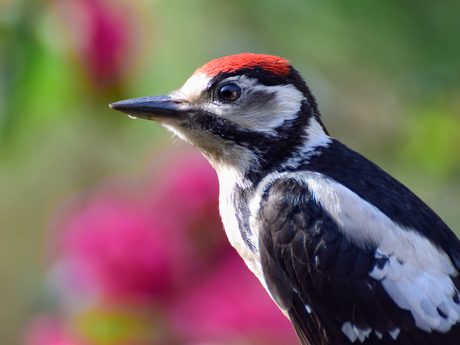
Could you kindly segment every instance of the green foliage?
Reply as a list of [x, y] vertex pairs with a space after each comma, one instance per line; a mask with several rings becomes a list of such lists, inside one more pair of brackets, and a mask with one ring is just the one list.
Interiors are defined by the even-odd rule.
[[440, 109], [420, 109], [417, 114], [411, 117], [410, 123], [406, 129], [406, 137], [402, 146], [401, 157], [411, 164], [430, 172], [439, 177], [448, 178], [455, 178], [460, 173], [460, 117], [454, 117], [452, 113], [444, 111]]

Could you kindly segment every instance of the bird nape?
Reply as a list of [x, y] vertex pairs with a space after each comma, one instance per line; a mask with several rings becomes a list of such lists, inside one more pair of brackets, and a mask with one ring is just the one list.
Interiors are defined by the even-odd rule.
[[180, 89], [165, 96], [151, 96], [113, 103], [109, 107], [134, 117], [154, 120], [202, 152], [217, 172], [220, 185], [220, 211], [228, 239], [280, 308], [290, 319], [302, 344], [326, 345], [355, 344], [460, 345], [460, 242], [444, 222], [422, 201], [408, 189], [377, 166], [330, 136], [323, 125], [315, 99], [301, 76], [285, 59], [267, 55], [244, 53], [214, 60], [197, 69]]

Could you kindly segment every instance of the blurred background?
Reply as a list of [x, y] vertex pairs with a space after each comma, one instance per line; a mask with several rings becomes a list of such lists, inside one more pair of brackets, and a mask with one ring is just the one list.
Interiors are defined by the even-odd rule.
[[460, 49], [459, 2], [392, 0], [383, 2], [242, 0], [226, 1], [196, 0], [0, 0], [0, 343], [35, 345], [120, 344], [296, 344], [295, 336], [287, 322], [227, 244], [217, 214], [217, 183], [215, 173], [198, 154], [174, 140], [153, 122], [131, 119], [107, 108], [109, 103], [123, 99], [166, 93], [181, 86], [196, 68], [214, 58], [247, 51], [277, 55], [290, 59], [316, 95], [324, 121], [332, 135], [377, 163], [419, 195], [459, 234], [460, 228]]

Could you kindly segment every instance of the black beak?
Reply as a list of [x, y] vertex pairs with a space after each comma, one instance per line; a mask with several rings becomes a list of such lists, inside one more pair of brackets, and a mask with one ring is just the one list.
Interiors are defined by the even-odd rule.
[[137, 98], [116, 102], [108, 105], [113, 109], [129, 115], [131, 117], [137, 117], [150, 120], [173, 119], [179, 119], [187, 113], [181, 107], [182, 102], [180, 100], [176, 99], [169, 95], [162, 95], [160, 96], [152, 96]]

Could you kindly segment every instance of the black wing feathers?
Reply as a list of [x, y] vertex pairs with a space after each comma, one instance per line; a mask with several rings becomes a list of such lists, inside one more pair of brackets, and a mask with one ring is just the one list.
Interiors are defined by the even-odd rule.
[[298, 168], [323, 173], [353, 191], [363, 199], [371, 203], [397, 223], [409, 229], [415, 229], [421, 233], [449, 255], [457, 269], [460, 270], [460, 241], [439, 216], [409, 189], [368, 159], [336, 140], [332, 140], [331, 144], [327, 147], [318, 148], [318, 154], [312, 156], [306, 165]]
[[[355, 344], [412, 344], [417, 345], [434, 344], [460, 344], [459, 340], [460, 324], [455, 325], [447, 335], [435, 332], [428, 334], [417, 328], [410, 312], [399, 308], [387, 294], [380, 282], [370, 277], [369, 273], [375, 265], [384, 265], [384, 259], [374, 259], [375, 248], [361, 248], [348, 240], [341, 232], [334, 220], [316, 203], [307, 187], [298, 183], [294, 179], [277, 180], [267, 189], [262, 198], [258, 219], [261, 225], [259, 239], [260, 250], [265, 279], [274, 299], [282, 309], [286, 310], [302, 343], [318, 345], [332, 344], [337, 345], [352, 343], [342, 330], [344, 323], [349, 322], [367, 333], [365, 339], [356, 339]], [[399, 328], [399, 335], [394, 340], [390, 333]]]

